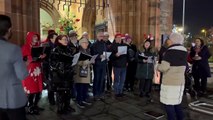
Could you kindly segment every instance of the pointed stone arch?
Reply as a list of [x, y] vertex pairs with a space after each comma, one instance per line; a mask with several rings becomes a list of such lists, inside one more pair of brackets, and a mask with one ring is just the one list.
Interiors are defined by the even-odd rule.
[[87, 31], [89, 33], [90, 37], [90, 38], [94, 38], [95, 27], [96, 15], [96, 1], [94, 0], [90, 0], [92, 1], [87, 2], [83, 11], [82, 22], [82, 32], [85, 31]]
[[52, 18], [54, 25], [55, 26], [57, 26], [58, 22], [58, 21], [61, 16], [56, 8], [50, 3], [46, 1], [42, 0], [40, 0], [40, 8], [46, 11]]

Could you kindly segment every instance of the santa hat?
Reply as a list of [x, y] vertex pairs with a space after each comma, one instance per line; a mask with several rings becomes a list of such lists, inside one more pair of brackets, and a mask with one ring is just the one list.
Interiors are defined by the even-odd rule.
[[120, 33], [117, 33], [115, 36], [115, 38], [124, 36]]

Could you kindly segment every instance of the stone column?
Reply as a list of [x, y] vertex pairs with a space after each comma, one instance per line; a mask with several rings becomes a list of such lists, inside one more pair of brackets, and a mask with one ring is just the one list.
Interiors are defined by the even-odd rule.
[[116, 34], [116, 32], [127, 33], [133, 38], [133, 42], [138, 45], [142, 43], [143, 41], [143, 34], [148, 32], [148, 31], [150, 27], [148, 23], [149, 13], [149, 9], [148, 3], [150, 3], [146, 0], [109, 0], [109, 9], [108, 24], [109, 28], [108, 29], [111, 34]]
[[160, 17], [160, 24], [161, 34], [167, 34], [171, 33], [172, 29], [173, 17], [173, 0], [160, 0], [160, 14], [161, 12]]
[[159, 0], [149, 0], [149, 16], [148, 20], [149, 26], [148, 34], [151, 34], [155, 39], [154, 43], [152, 44], [156, 46], [154, 47], [158, 47], [160, 43], [159, 44], [160, 38], [160, 25], [159, 27], [160, 23], [160, 4]]
[[34, 31], [39, 33], [40, 29], [40, 25], [39, 8], [39, 0], [1, 0], [0, 3], [0, 12], [1, 14], [5, 14], [11, 17], [12, 23], [13, 24], [12, 28], [13, 32], [13, 36], [11, 40], [10, 41], [19, 45], [22, 45], [24, 42], [28, 31]]
[[[144, 40], [144, 34], [151, 34], [156, 37], [155, 38], [155, 45], [157, 48], [160, 44], [160, 41], [162, 32], [169, 32], [172, 26], [172, 18], [173, 0], [109, 0], [108, 17], [108, 29], [111, 36], [113, 36], [118, 32], [124, 33], [128, 33], [133, 37], [133, 41], [139, 46]], [[164, 29], [161, 29], [163, 25]], [[161, 8], [163, 5], [163, 9]], [[165, 12], [167, 13], [165, 16]], [[163, 20], [164, 22], [161, 21]]]

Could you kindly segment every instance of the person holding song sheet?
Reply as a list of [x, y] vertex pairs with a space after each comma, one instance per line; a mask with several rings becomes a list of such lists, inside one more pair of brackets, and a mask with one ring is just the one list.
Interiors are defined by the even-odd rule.
[[[67, 40], [69, 41], [68, 44], [69, 49], [72, 51], [72, 55], [73, 55], [79, 52], [79, 48], [78, 37], [77, 39], [78, 36], [76, 32], [77, 31], [71, 30], [70, 30], [68, 34], [69, 39]], [[76, 91], [75, 86], [73, 83], [72, 89], [71, 98], [74, 99], [76, 98]]]
[[51, 70], [50, 72], [52, 79], [51, 83], [52, 87], [52, 90], [55, 90], [57, 95], [57, 112], [60, 114], [67, 113], [65, 112], [71, 111], [75, 111], [70, 105], [71, 94], [71, 90], [73, 83], [73, 73], [72, 62], [73, 58], [72, 53], [68, 47], [68, 37], [65, 35], [59, 35], [56, 39], [55, 43], [56, 45], [56, 46], [52, 51], [50, 55], [50, 66]]
[[[77, 64], [75, 72], [77, 73], [74, 77], [76, 90], [77, 92], [77, 99], [76, 97], [78, 107], [83, 108], [86, 106], [84, 105], [91, 105], [91, 104], [88, 100], [88, 89], [90, 81], [90, 79], [91, 63], [89, 59], [84, 59], [86, 60], [80, 59], [79, 60]], [[85, 54], [90, 55], [90, 49], [88, 47], [89, 43], [87, 39], [86, 38], [82, 38], [82, 40], [81, 38], [79, 42], [80, 48], [80, 52]]]
[[127, 48], [126, 44], [122, 43], [121, 39], [122, 35], [123, 34], [116, 34], [115, 36], [115, 40], [113, 44], [112, 45], [112, 55], [110, 57], [110, 61], [111, 59], [114, 73], [114, 88], [115, 96], [118, 97], [122, 97], [124, 95], [123, 92], [124, 83], [126, 78], [127, 61], [127, 54], [123, 53], [125, 52], [120, 53], [118, 48], [120, 47], [125, 48], [125, 47]]
[[[39, 49], [40, 53], [33, 53], [32, 50], [34, 48], [38, 49], [36, 48], [40, 47], [40, 37], [37, 33], [33, 32], [29, 32], [27, 33], [26, 42], [22, 48], [22, 52], [23, 58], [27, 65], [28, 73], [29, 71], [29, 76], [25, 79], [23, 81], [23, 86], [25, 91], [28, 95], [28, 111], [26, 111], [30, 114], [39, 114], [38, 101], [39, 103], [41, 93], [43, 89], [43, 74], [41, 68], [41, 60], [45, 58], [45, 56], [47, 55], [43, 54]], [[36, 56], [33, 56], [33, 54], [36, 54]]]
[[147, 96], [145, 97], [150, 98], [152, 82], [152, 80], [154, 76], [154, 65], [155, 55], [152, 49], [151, 42], [148, 38], [144, 43], [141, 51], [138, 52], [137, 59], [137, 64], [136, 77], [140, 82], [139, 86], [140, 92], [140, 97]]
[[50, 68], [49, 61], [50, 51], [51, 53], [52, 49], [54, 49], [56, 45], [55, 46], [55, 41], [58, 35], [58, 34], [51, 30], [50, 31], [49, 29], [48, 34], [46, 41], [47, 46], [45, 47], [46, 51], [45, 49], [46, 52], [45, 52], [47, 55], [43, 62], [42, 67], [43, 67], [44, 77], [45, 80], [44, 81], [47, 85], [48, 94], [48, 98], [50, 105], [55, 105], [55, 102], [54, 93], [51, 89], [50, 81], [51, 82], [49, 71], [50, 73]]
[[103, 52], [106, 52], [106, 44], [103, 40], [104, 36], [104, 33], [102, 32], [98, 32], [97, 35], [97, 41], [92, 45], [91, 50], [92, 55], [98, 55], [95, 61], [95, 63], [93, 67], [94, 71], [94, 76], [93, 89], [93, 93], [95, 100], [99, 100], [104, 98], [104, 88], [105, 80], [104, 78], [106, 74], [106, 70], [107, 60], [101, 61], [103, 58], [107, 58], [105, 57], [107, 56], [103, 55]]

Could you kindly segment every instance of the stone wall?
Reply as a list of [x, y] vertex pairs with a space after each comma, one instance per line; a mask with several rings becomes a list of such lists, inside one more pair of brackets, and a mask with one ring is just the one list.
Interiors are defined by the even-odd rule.
[[154, 38], [156, 39], [155, 44], [156, 47], [160, 46], [160, 41], [162, 32], [163, 33], [169, 33], [170, 30], [171, 32], [172, 24], [172, 18], [173, 0], [122, 0], [109, 0], [109, 7], [108, 26], [111, 33], [111, 34], [115, 34], [117, 32], [125, 33], [129, 33], [133, 38], [134, 42], [138, 45], [142, 43], [144, 40], [143, 34], [151, 34], [156, 37]]
[[[144, 39], [143, 35], [150, 33], [156, 37], [155, 45], [157, 48], [160, 44], [160, 39], [161, 34], [168, 33], [172, 26], [172, 18], [173, 0], [109, 0], [109, 6], [105, 10], [105, 17], [103, 17], [104, 21], [107, 21], [108, 25], [108, 30], [112, 39], [117, 32], [125, 33], [129, 33], [133, 37], [134, 43], [139, 44], [143, 43]], [[8, 15], [12, 18], [13, 26], [13, 37], [11, 41], [20, 45], [23, 45], [27, 31], [34, 31], [39, 32], [40, 28], [40, 22], [39, 9], [40, 7], [39, 0], [0, 0], [0, 13]], [[82, 31], [88, 31], [90, 34], [94, 32], [95, 23], [97, 16], [99, 12], [94, 11], [88, 8], [83, 10], [82, 25]], [[95, 0], [91, 0], [92, 6], [95, 6]], [[90, 36], [93, 37], [95, 36]]]
[[167, 34], [171, 33], [172, 25], [173, 25], [172, 23], [173, 15], [172, 17], [173, 13], [173, 0], [160, 0], [160, 13], [161, 11], [160, 18], [160, 24], [161, 34]]
[[13, 36], [11, 40], [10, 41], [19, 45], [21, 45], [24, 43], [27, 32], [32, 31], [39, 32], [40, 23], [39, 10], [39, 0], [1, 0], [0, 3], [0, 12], [1, 14], [5, 14], [11, 17], [12, 23], [13, 24], [12, 28]]

